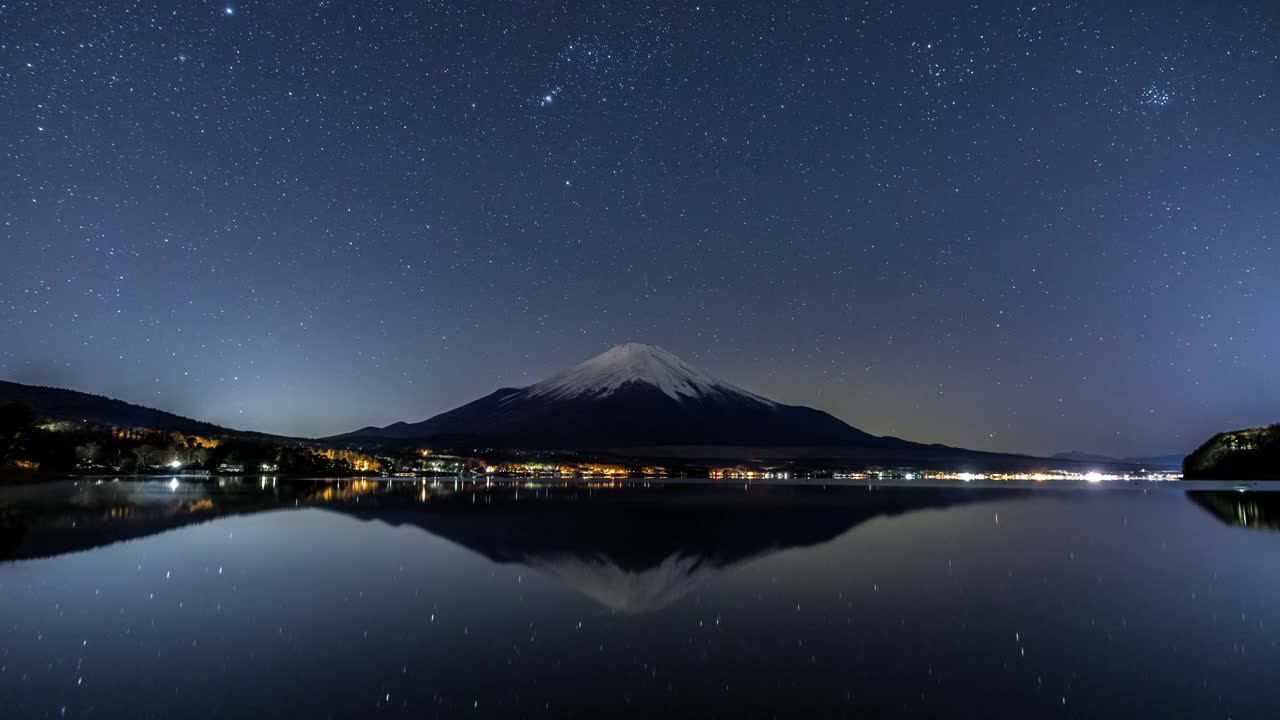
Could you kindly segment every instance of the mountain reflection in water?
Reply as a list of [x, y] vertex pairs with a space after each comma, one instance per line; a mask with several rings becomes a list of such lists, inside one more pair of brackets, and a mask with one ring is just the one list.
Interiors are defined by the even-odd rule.
[[[419, 528], [501, 564], [518, 564], [542, 572], [611, 609], [629, 613], [649, 612], [669, 606], [700, 584], [735, 566], [779, 551], [822, 544], [873, 518], [997, 497], [979, 488], [963, 495], [931, 488], [843, 487], [834, 492], [820, 487], [756, 485], [668, 484], [537, 485], [448, 480], [435, 482], [362, 480], [300, 481], [222, 479], [213, 481], [83, 482], [52, 488], [30, 488], [0, 504], [0, 561], [55, 556], [147, 536], [227, 516], [315, 506], [368, 521]], [[999, 499], [1019, 497], [1018, 491], [1000, 491]]]
[[[519, 564], [544, 572], [610, 608], [631, 613], [649, 612], [671, 605], [698, 584], [733, 567], [779, 551], [820, 545], [875, 517], [960, 503], [967, 498], [931, 490], [841, 488], [840, 493], [805, 487], [752, 486], [742, 490], [706, 485], [626, 487], [593, 490], [551, 489], [541, 492], [488, 492], [480, 505], [464, 497], [408, 510], [395, 504], [370, 508], [369, 502], [339, 510], [370, 520], [416, 526], [498, 562]], [[966, 499], [985, 497], [980, 490]]]
[[1279, 533], [1238, 529], [1274, 527], [1273, 495], [1210, 484], [911, 485], [747, 486], [732, 483], [572, 486], [473, 482], [163, 480], [0, 489], [0, 715], [7, 717], [256, 717], [660, 716], [1274, 718], [1274, 668], [1280, 666]]

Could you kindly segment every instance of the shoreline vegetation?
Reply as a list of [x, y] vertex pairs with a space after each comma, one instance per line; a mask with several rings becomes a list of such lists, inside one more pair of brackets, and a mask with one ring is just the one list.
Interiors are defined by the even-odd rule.
[[1254, 428], [1220, 433], [1212, 437], [1184, 460], [1184, 478], [1194, 479], [1280, 480], [1280, 424], [1274, 424], [1264, 428]]

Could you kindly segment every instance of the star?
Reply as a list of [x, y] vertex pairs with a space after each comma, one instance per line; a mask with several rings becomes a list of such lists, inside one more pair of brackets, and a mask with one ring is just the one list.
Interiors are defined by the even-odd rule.
[[1168, 89], [1153, 85], [1144, 90], [1141, 94], [1140, 101], [1144, 104], [1149, 106], [1162, 107], [1169, 105], [1172, 99], [1172, 94]]
[[[1275, 94], [1262, 79], [1277, 55], [1266, 12], [1191, 0], [1142, 0], [1118, 12], [1068, 5], [1051, 14], [971, 3], [946, 24], [914, 4], [872, 0], [858, 17], [833, 0], [796, 3], [783, 23], [768, 13], [715, 10], [665, 17], [639, 2], [593, 11], [551, 0], [543, 12], [497, 2], [484, 13], [429, 13], [415, 0], [390, 0], [371, 13], [341, 11], [329, 0], [287, 4], [240, 20], [240, 0], [203, 4], [190, 19], [179, 2], [110, 17], [108, 39], [93, 12], [47, 18], [46, 4], [0, 1], [0, 16], [23, 37], [0, 38], [0, 97], [15, 97], [0, 186], [0, 213], [8, 278], [0, 286], [0, 379], [34, 372], [37, 365], [95, 391], [147, 394], [158, 376], [167, 401], [207, 419], [288, 434], [343, 433], [376, 417], [445, 410], [472, 397], [435, 387], [454, 378], [472, 389], [590, 356], [626, 336], [723, 358], [744, 383], [800, 400], [821, 395], [825, 407], [884, 432], [984, 449], [1058, 452], [1072, 446], [1140, 455], [1192, 450], [1206, 430], [1203, 413], [1253, 412], [1280, 343], [1254, 310], [1280, 302], [1270, 147]], [[513, 331], [529, 358], [496, 355], [476, 364], [457, 360], [457, 345], [477, 347], [514, 312], [529, 317]], [[1182, 382], [1188, 392], [1170, 392], [1102, 420], [1088, 413], [1114, 387]], [[484, 278], [485, 291], [436, 314], [424, 310], [448, 276]], [[236, 374], [276, 388], [269, 395], [219, 388], [230, 354], [248, 355]], [[1124, 363], [1100, 363], [1083, 379], [1078, 360], [1113, 337], [1123, 338]], [[411, 17], [436, 28], [430, 50], [414, 49], [396, 22]], [[375, 354], [321, 352], [348, 343], [352, 323]], [[951, 422], [949, 412], [971, 402], [987, 424]], [[408, 378], [425, 364], [442, 371], [412, 395]], [[369, 363], [360, 388], [327, 382]], [[900, 392], [904, 401], [871, 413], [857, 408]], [[989, 346], [979, 368], [949, 358]], [[572, 311], [577, 291], [592, 295], [594, 313]], [[136, 280], [129, 269], [142, 257], [159, 272]], [[818, 339], [792, 351], [771, 338]], [[935, 343], [947, 352], [926, 359], [912, 350]], [[72, 279], [56, 293], [36, 278]], [[314, 277], [325, 293], [294, 295]], [[715, 31], [725, 42], [687, 43]], [[120, 153], [122, 140], [148, 152]]]

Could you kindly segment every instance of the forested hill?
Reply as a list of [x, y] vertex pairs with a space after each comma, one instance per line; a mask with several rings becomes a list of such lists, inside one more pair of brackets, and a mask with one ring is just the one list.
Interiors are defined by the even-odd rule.
[[1211, 438], [1184, 460], [1184, 476], [1189, 479], [1218, 479], [1241, 480], [1269, 479], [1280, 480], [1280, 423], [1264, 428], [1257, 428], [1220, 433]]
[[28, 385], [0, 380], [0, 404], [16, 403], [28, 406], [43, 420], [84, 422], [126, 428], [141, 428], [201, 435], [263, 435], [259, 433], [247, 433], [102, 396], [65, 389]]

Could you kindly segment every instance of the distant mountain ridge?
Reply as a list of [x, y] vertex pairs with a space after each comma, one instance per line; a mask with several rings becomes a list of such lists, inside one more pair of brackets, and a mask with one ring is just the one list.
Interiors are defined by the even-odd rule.
[[1181, 469], [1184, 456], [1179, 454], [1141, 457], [1126, 457], [1120, 458], [1099, 454], [1074, 451], [1069, 451], [1055, 454], [1049, 457], [1052, 459], [1086, 463], [1098, 463], [1108, 465], [1133, 465], [1159, 469]]
[[80, 422], [126, 428], [142, 428], [169, 432], [174, 431], [188, 434], [218, 436], [231, 435], [262, 437], [275, 437], [261, 433], [240, 431], [103, 396], [73, 390], [0, 381], [0, 404], [17, 403], [31, 407], [41, 418], [50, 420]]

